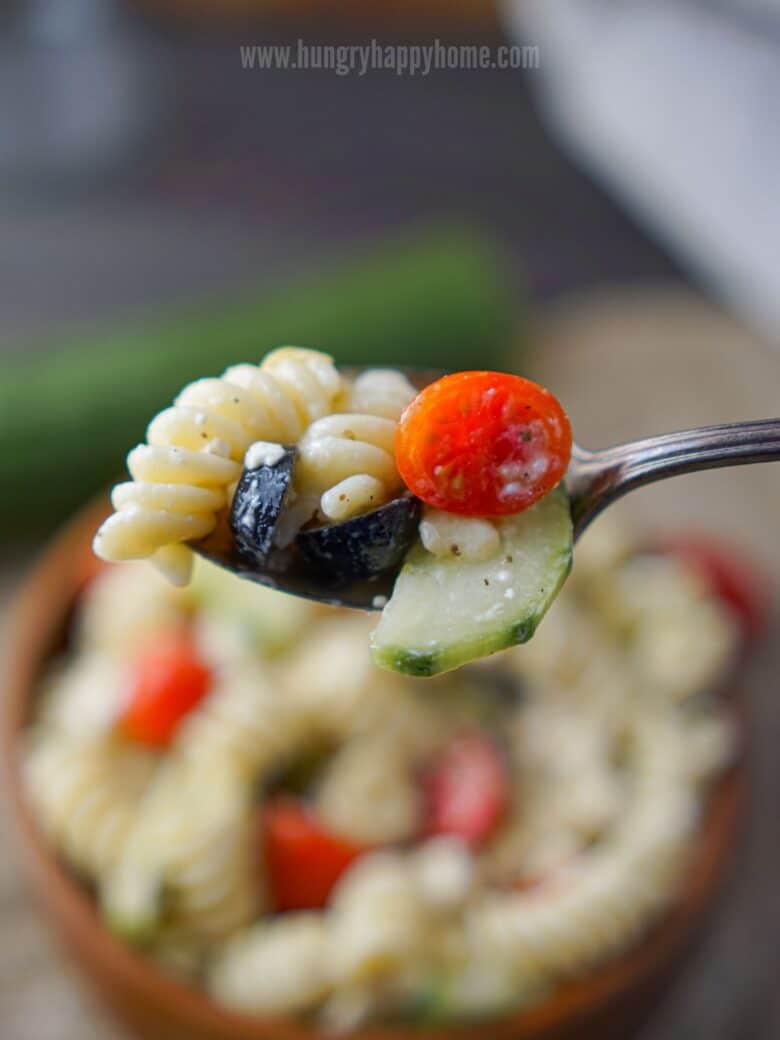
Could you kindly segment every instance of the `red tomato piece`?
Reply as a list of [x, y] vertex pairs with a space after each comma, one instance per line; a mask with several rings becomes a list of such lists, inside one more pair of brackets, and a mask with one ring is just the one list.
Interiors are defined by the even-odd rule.
[[695, 533], [687, 533], [662, 539], [660, 549], [679, 558], [701, 575], [713, 591], [732, 612], [741, 625], [745, 639], [752, 640], [759, 636], [767, 624], [771, 598], [768, 580], [751, 559], [746, 557], [733, 547], [710, 535]]
[[505, 761], [494, 741], [484, 733], [470, 732], [457, 736], [441, 750], [423, 779], [427, 808], [427, 822], [426, 831], [428, 835], [453, 835], [461, 838], [473, 846], [477, 846], [486, 840], [502, 820], [507, 810], [509, 798], [509, 783]]
[[572, 437], [569, 419], [557, 399], [542, 386], [516, 375], [485, 371], [467, 371], [444, 377], [426, 387], [407, 407], [399, 423], [396, 439], [396, 459], [399, 473], [411, 491], [429, 505], [459, 515], [489, 517], [521, 512], [558, 485], [565, 473], [571, 456]]
[[177, 629], [158, 636], [140, 651], [133, 663], [129, 695], [119, 723], [120, 730], [127, 737], [137, 742], [161, 748], [169, 744], [182, 720], [209, 692], [212, 680], [211, 670], [199, 657], [191, 635], [185, 630]]
[[330, 832], [319, 823], [313, 813], [301, 800], [291, 796], [281, 796], [270, 800], [261, 813], [263, 854], [272, 904], [276, 912], [306, 909], [319, 909], [325, 906], [333, 888], [349, 866], [367, 850], [363, 847]]

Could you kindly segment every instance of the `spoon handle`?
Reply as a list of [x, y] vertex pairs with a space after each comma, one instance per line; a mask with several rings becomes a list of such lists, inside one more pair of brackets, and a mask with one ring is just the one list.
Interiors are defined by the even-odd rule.
[[669, 477], [706, 469], [780, 460], [780, 417], [691, 429], [653, 437], [593, 452], [575, 446], [566, 483], [571, 499], [576, 538], [591, 520], [609, 504], [633, 489]]

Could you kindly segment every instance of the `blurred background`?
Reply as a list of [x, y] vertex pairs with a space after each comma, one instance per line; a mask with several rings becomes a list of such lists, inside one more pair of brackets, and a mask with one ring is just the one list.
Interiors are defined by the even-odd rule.
[[[546, 381], [570, 410], [578, 440], [590, 446], [698, 423], [776, 415], [780, 398], [780, 296], [777, 104], [780, 100], [780, 14], [771, 0], [726, 3], [572, 0], [380, 0], [369, 5], [350, 0], [6, 0], [0, 12], [0, 388], [2, 588], [7, 595], [48, 533], [120, 471], [124, 449], [142, 437], [144, 420], [189, 377], [255, 358], [285, 339], [334, 350], [341, 359], [516, 368]], [[756, 1040], [780, 1036], [780, 1010], [772, 951], [779, 923], [774, 880], [780, 860], [775, 806], [780, 774], [774, 750], [780, 721], [775, 685], [779, 661], [769, 642], [749, 667], [754, 739], [752, 812], [737, 874], [705, 943], [643, 1035], [644, 1040], [683, 1036]], [[69, 1040], [121, 1036], [73, 989], [24, 896], [18, 868], [5, 856], [0, 864], [0, 1033], [14, 1040]], [[632, 496], [625, 513], [650, 525], [707, 527], [737, 538], [773, 576], [780, 576], [776, 531], [780, 487], [773, 467], [695, 476]]]

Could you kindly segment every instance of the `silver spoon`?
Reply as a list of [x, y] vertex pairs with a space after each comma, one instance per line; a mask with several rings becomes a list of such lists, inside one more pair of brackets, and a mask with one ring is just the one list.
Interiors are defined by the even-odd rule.
[[[610, 504], [634, 489], [659, 480], [700, 470], [761, 462], [780, 461], [780, 417], [692, 429], [644, 439], [593, 452], [575, 444], [565, 482], [570, 497], [575, 541], [592, 520]], [[242, 560], [233, 547], [229, 532], [222, 530], [192, 547], [202, 556], [242, 577], [279, 590], [332, 605], [369, 610], [381, 609], [383, 598], [390, 598], [398, 570], [384, 573], [376, 579], [355, 582], [345, 587], [335, 587], [297, 563], [285, 571], [259, 572]], [[444, 373], [407, 370], [406, 375], [419, 389]], [[357, 370], [344, 370], [351, 376]]]
[[780, 417], [697, 428], [660, 435], [592, 452], [575, 444], [565, 483], [570, 496], [575, 540], [579, 537], [593, 519], [609, 505], [632, 490], [660, 480], [696, 471], [762, 462], [780, 461]]

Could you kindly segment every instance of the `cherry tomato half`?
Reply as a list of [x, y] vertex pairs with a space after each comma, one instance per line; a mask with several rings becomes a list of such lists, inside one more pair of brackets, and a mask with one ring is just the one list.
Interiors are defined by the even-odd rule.
[[410, 403], [400, 419], [396, 440], [396, 457], [399, 473], [411, 491], [430, 506], [465, 516], [498, 516], [521, 512], [555, 487], [564, 476], [571, 454], [572, 435], [568, 417], [555, 397], [537, 384], [516, 375], [484, 371], [469, 371], [447, 376], [429, 385]]
[[450, 835], [459, 837], [473, 846], [479, 845], [488, 838], [505, 815], [509, 799], [509, 786], [505, 762], [494, 741], [487, 735], [477, 732], [459, 734], [441, 750], [423, 778], [427, 809], [426, 834], [431, 835]]
[[332, 889], [345, 871], [366, 849], [330, 832], [319, 823], [313, 813], [300, 799], [289, 796], [280, 796], [268, 802], [261, 812], [261, 825], [263, 857], [273, 909], [277, 912], [306, 909], [320, 909], [326, 905]]
[[210, 668], [200, 659], [190, 633], [178, 628], [160, 635], [141, 649], [133, 663], [130, 689], [125, 709], [119, 721], [120, 732], [132, 740], [155, 747], [167, 747], [182, 720], [209, 692], [212, 678]]

